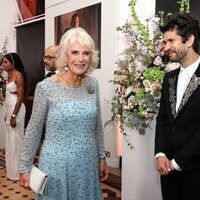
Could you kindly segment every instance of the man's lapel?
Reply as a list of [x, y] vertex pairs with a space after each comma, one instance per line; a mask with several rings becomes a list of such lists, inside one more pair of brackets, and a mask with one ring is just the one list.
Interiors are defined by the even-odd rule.
[[200, 84], [200, 63], [197, 69], [191, 79], [186, 89], [182, 99], [180, 105], [176, 114], [176, 117], [184, 107], [190, 98], [194, 93], [199, 86]]
[[176, 115], [176, 94], [177, 84], [178, 76], [180, 69], [179, 67], [176, 71], [175, 69], [173, 76], [169, 78], [169, 100], [171, 108], [172, 115], [175, 119]]

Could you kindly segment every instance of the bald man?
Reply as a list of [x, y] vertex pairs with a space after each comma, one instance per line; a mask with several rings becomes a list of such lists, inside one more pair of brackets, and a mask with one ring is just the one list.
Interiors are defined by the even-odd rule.
[[43, 56], [44, 62], [44, 64], [45, 68], [48, 72], [45, 77], [49, 77], [54, 74], [55, 74], [56, 69], [55, 64], [56, 52], [57, 54], [58, 46], [56, 45], [50, 45], [50, 46], [46, 48], [44, 58]]

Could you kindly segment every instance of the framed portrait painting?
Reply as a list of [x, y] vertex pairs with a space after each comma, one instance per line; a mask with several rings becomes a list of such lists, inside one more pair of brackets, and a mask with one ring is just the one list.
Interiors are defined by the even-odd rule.
[[[55, 22], [55, 26], [54, 43], [58, 45], [63, 34], [71, 28], [77, 27], [81, 27], [85, 29], [91, 36], [94, 39], [96, 48], [99, 52], [99, 56], [100, 58], [101, 48], [101, 3], [99, 3], [86, 7], [81, 8], [55, 17], [54, 24]], [[100, 64], [99, 63], [98, 68], [100, 68]]]

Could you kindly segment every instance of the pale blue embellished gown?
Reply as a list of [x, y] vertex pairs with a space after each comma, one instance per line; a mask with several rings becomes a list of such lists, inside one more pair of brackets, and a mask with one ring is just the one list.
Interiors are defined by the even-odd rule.
[[25, 142], [21, 154], [20, 173], [30, 171], [39, 142], [41, 135], [44, 123], [46, 123], [46, 130], [45, 137], [41, 151], [39, 161], [39, 168], [49, 175], [49, 180], [48, 187], [46, 195], [36, 195], [36, 200], [103, 200], [99, 179], [99, 158], [104, 157], [104, 147], [102, 126], [98, 84], [96, 79], [88, 76], [82, 86], [78, 88], [68, 88], [56, 82], [51, 78], [47, 78], [38, 84], [36, 88], [33, 106], [33, 111], [28, 125], [26, 131]]

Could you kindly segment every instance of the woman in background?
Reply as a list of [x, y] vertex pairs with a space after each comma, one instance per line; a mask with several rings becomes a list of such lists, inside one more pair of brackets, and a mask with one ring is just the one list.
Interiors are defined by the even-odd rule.
[[63, 73], [58, 73], [44, 80], [37, 85], [35, 93], [32, 114], [26, 130], [25, 142], [23, 146], [20, 165], [20, 185], [28, 189], [29, 187], [30, 172], [41, 135], [44, 123], [46, 124], [45, 137], [39, 159], [39, 168], [47, 174], [49, 179], [48, 184], [47, 193], [43, 195], [37, 194], [35, 199], [40, 200], [102, 200], [103, 198], [99, 180], [104, 181], [108, 176], [108, 171], [105, 158], [104, 145], [99, 92], [98, 83], [96, 79], [87, 75], [98, 65], [98, 58], [93, 39], [89, 35], [83, 28], [77, 28], [72, 28], [63, 35], [58, 50], [56, 64], [59, 70], [63, 69], [67, 66], [67, 70]]
[[27, 81], [25, 74], [24, 67], [22, 62], [18, 54], [14, 53], [9, 53], [3, 56], [2, 62], [2, 66], [4, 70], [8, 72], [8, 80], [6, 86], [6, 99], [5, 97], [6, 114], [5, 118], [6, 124], [6, 142], [5, 146], [6, 164], [7, 177], [11, 180], [19, 180], [19, 161], [21, 149], [23, 143], [24, 135], [25, 109], [25, 106], [23, 102], [26, 91]]
[[77, 13], [76, 13], [72, 15], [70, 23], [70, 27], [65, 28], [64, 32], [63, 33], [63, 34], [72, 28], [76, 28], [80, 26], [80, 19]]

